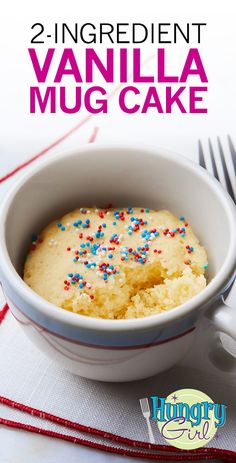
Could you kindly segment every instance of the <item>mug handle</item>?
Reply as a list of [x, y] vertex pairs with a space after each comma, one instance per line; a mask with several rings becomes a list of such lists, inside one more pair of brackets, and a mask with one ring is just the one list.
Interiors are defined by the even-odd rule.
[[212, 305], [201, 314], [197, 324], [193, 348], [190, 350], [181, 363], [183, 366], [198, 369], [201, 371], [216, 373], [220, 371], [229, 374], [236, 374], [236, 357], [225, 348], [222, 342], [220, 334], [224, 333], [229, 336], [232, 340], [236, 342], [236, 306], [235, 308], [225, 303], [224, 297], [221, 297]]
[[234, 308], [226, 303], [223, 296], [214, 304], [214, 306], [206, 312], [205, 316], [208, 320], [211, 325], [211, 330], [213, 333], [213, 335], [209, 341], [208, 357], [212, 364], [217, 368], [223, 371], [228, 372], [236, 373], [236, 357], [227, 350], [225, 348], [220, 337], [220, 334], [223, 333], [232, 339], [236, 344], [236, 307]]

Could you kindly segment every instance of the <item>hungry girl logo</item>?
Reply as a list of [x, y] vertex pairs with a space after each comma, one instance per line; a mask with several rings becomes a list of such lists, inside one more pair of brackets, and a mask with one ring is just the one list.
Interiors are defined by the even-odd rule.
[[226, 406], [222, 404], [214, 403], [211, 398], [202, 392], [194, 389], [182, 389], [172, 393], [167, 397], [151, 396], [149, 400], [146, 398], [140, 400], [140, 404], [143, 415], [146, 420], [150, 442], [154, 444], [155, 440], [152, 431], [151, 422], [155, 422], [162, 437], [170, 444], [178, 448], [188, 450], [202, 447], [208, 443], [215, 435], [218, 429], [225, 424], [226, 416]]

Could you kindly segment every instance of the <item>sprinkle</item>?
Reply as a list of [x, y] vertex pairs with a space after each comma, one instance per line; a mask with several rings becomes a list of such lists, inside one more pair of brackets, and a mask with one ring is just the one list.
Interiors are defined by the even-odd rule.
[[179, 219], [181, 221], [185, 221], [185, 217], [184, 216], [180, 216]]
[[207, 263], [203, 265], [204, 270], [205, 269], [208, 269], [209, 268], [209, 264]]

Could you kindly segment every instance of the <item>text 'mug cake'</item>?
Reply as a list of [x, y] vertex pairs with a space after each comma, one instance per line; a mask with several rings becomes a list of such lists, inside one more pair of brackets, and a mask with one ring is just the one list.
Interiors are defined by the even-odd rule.
[[37, 236], [33, 236], [31, 248], [26, 260], [24, 271], [24, 280], [33, 290], [48, 301], [63, 309], [87, 316], [111, 319], [124, 319], [148, 316], [171, 309], [185, 302], [205, 288], [206, 284], [205, 272], [208, 266], [206, 252], [184, 217], [177, 218], [170, 212], [165, 210], [159, 211], [136, 207], [115, 209], [111, 207], [106, 209], [90, 208], [81, 208], [67, 214], [59, 220], [51, 223]]

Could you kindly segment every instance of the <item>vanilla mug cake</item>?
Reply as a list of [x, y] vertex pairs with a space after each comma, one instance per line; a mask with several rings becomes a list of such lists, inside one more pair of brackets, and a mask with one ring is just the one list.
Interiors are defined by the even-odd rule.
[[205, 288], [206, 284], [207, 255], [184, 216], [177, 218], [171, 212], [164, 210], [160, 211], [137, 207], [119, 208], [81, 208], [67, 214], [58, 221], [53, 221], [37, 236], [32, 236], [32, 245], [24, 267], [24, 280], [35, 292], [57, 306], [70, 311], [88, 316], [111, 319], [123, 319], [143, 317], [163, 312], [184, 303]]
[[[224, 304], [222, 297], [229, 289], [235, 275], [236, 235], [236, 215], [235, 206], [218, 182], [194, 163], [181, 156], [154, 148], [90, 144], [71, 153], [53, 155], [41, 162], [16, 182], [1, 206], [0, 217], [0, 280], [11, 311], [20, 327], [38, 348], [68, 371], [92, 379], [106, 381], [127, 381], [136, 380], [157, 374], [180, 362], [194, 348], [199, 358], [226, 371], [232, 369], [233, 361], [225, 363], [221, 345], [216, 331], [223, 331], [236, 340], [236, 311]], [[114, 206], [106, 208], [108, 199]]]

